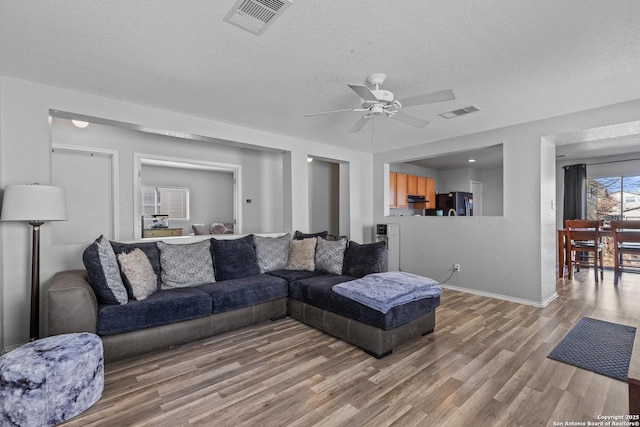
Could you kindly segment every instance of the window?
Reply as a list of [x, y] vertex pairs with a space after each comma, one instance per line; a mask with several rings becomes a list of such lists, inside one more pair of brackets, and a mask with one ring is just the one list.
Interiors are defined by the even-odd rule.
[[640, 176], [631, 176], [629, 177], [615, 177], [593, 178], [588, 179], [587, 215], [588, 219], [601, 219], [607, 221], [619, 219], [640, 219]]
[[[587, 180], [587, 218], [601, 220], [608, 222], [612, 220], [629, 219], [640, 219], [640, 180], [640, 176], [633, 176], [629, 177], [615, 177], [591, 178]], [[613, 243], [611, 238], [603, 238], [604, 248], [604, 265], [610, 267], [614, 265], [613, 254]]]
[[142, 185], [140, 201], [141, 205], [141, 213], [145, 218], [149, 218], [153, 215], [168, 215], [170, 219], [189, 220], [189, 189], [185, 187], [172, 187], [162, 186]]

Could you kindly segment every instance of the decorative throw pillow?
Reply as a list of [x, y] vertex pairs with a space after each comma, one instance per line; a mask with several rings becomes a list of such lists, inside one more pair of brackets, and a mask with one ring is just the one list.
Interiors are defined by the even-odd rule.
[[234, 225], [231, 221], [231, 223], [214, 223], [211, 225], [210, 234], [234, 234]]
[[192, 224], [192, 230], [195, 236], [196, 235], [206, 235], [211, 234], [210, 231], [210, 227], [204, 224], [205, 223], [200, 223], [198, 224]]
[[317, 239], [316, 237], [309, 238], [300, 240], [291, 240], [289, 248], [289, 257], [285, 268], [289, 270], [300, 270], [315, 271], [315, 251]]
[[122, 272], [127, 279], [131, 288], [133, 298], [137, 300], [143, 300], [153, 293], [157, 290], [157, 277], [149, 260], [145, 253], [141, 249], [137, 248], [129, 253], [119, 253], [117, 257]]
[[[146, 242], [124, 243], [114, 241], [110, 241], [111, 245], [117, 257], [120, 253], [130, 253], [136, 248], [141, 250], [147, 257], [152, 267], [157, 278], [157, 285], [156, 289], [161, 289], [161, 277], [160, 256], [160, 252], [155, 242]], [[127, 289], [130, 298], [133, 298], [133, 294], [131, 286], [126, 276], [121, 270], [121, 274], [124, 284]]]
[[344, 258], [344, 254], [347, 244], [347, 240], [343, 239], [332, 241], [322, 239], [318, 239], [315, 254], [315, 269], [321, 271], [337, 274], [342, 274]]
[[213, 256], [215, 268], [216, 280], [220, 281], [241, 278], [253, 275], [259, 274], [260, 272], [254, 247], [254, 235], [249, 235], [244, 237], [235, 239], [211, 239], [211, 248]]
[[270, 237], [254, 236], [254, 244], [257, 258], [257, 262], [261, 273], [284, 269], [287, 263], [289, 252], [290, 233], [288, 233], [279, 237]]
[[128, 295], [120, 274], [120, 269], [117, 261], [116, 256], [110, 243], [104, 236], [100, 236], [94, 243], [87, 247], [83, 253], [83, 261], [88, 274], [89, 282], [96, 295], [98, 302], [102, 304], [118, 304], [123, 305], [128, 302]]
[[316, 237], [324, 239], [328, 236], [328, 231], [324, 231], [315, 233], [303, 233], [298, 230], [297, 229], [294, 233], [293, 238], [295, 240], [302, 240], [304, 239]]
[[160, 251], [161, 273], [162, 283], [161, 288], [166, 289], [188, 287], [208, 283], [215, 282], [215, 279], [210, 249], [211, 244], [209, 240], [190, 244], [169, 244], [162, 242], [156, 242]]
[[355, 277], [362, 277], [368, 274], [381, 272], [381, 269], [385, 247], [385, 242], [381, 241], [369, 244], [361, 244], [351, 241], [345, 251], [343, 270], [344, 275]]

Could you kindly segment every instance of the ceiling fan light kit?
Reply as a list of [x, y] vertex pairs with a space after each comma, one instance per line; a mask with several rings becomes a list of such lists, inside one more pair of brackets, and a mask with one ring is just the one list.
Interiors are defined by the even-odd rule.
[[406, 107], [455, 100], [455, 94], [449, 89], [436, 92], [420, 94], [410, 97], [397, 100], [391, 91], [380, 89], [380, 85], [382, 85], [388, 76], [382, 73], [376, 73], [367, 77], [366, 81], [369, 85], [355, 84], [348, 84], [348, 87], [352, 89], [361, 99], [361, 106], [356, 108], [336, 110], [317, 113], [306, 114], [305, 117], [353, 111], [365, 113], [348, 132], [352, 133], [360, 131], [366, 124], [371, 119], [375, 116], [379, 116], [383, 115], [418, 128], [422, 128], [429, 124], [430, 122], [400, 111], [403, 106]]

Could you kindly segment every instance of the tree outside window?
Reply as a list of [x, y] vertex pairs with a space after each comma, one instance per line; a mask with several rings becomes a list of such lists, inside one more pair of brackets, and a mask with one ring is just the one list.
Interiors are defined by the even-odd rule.
[[[640, 220], [640, 176], [632, 176], [628, 177], [615, 177], [589, 178], [587, 181], [587, 219], [593, 219], [602, 220], [607, 224], [612, 220], [627, 219]], [[609, 239], [604, 239], [605, 248], [604, 259], [605, 266], [613, 266], [613, 242]]]

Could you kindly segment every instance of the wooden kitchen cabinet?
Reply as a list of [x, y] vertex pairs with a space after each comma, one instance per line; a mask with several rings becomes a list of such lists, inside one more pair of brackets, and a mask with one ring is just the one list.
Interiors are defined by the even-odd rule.
[[425, 192], [424, 193], [425, 199], [425, 203], [414, 203], [414, 209], [435, 209], [436, 194], [435, 193], [435, 178], [424, 177]]
[[389, 207], [394, 208], [401, 208], [408, 206], [407, 194], [408, 196], [408, 175], [394, 172], [390, 172], [389, 179]]
[[418, 176], [412, 175], [408, 175], [407, 178], [407, 194], [410, 195], [417, 195], [418, 193]]
[[417, 179], [417, 191], [415, 194], [426, 197], [427, 191], [427, 186], [426, 182], [427, 178], [426, 177], [418, 176]]
[[389, 207], [394, 208], [396, 207], [396, 186], [397, 176], [396, 172], [390, 172], [389, 175]]
[[406, 208], [408, 205], [408, 174], [397, 173], [396, 176], [395, 207], [400, 208]]
[[436, 200], [435, 185], [435, 178], [425, 178], [425, 193], [426, 205], [425, 209], [435, 209]]

